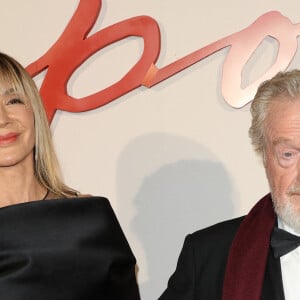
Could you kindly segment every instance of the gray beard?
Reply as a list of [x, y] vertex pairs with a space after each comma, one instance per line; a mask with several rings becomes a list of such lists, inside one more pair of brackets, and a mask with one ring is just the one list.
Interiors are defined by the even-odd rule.
[[274, 209], [276, 213], [282, 220], [285, 223], [299, 234], [300, 234], [300, 210], [297, 210], [294, 206], [290, 201], [281, 201], [276, 197], [277, 196], [272, 194]]

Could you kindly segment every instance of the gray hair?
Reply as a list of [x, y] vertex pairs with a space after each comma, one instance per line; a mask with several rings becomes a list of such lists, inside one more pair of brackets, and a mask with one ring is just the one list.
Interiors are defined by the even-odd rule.
[[276, 100], [280, 100], [279, 98], [283, 96], [287, 97], [291, 100], [296, 97], [300, 95], [300, 70], [291, 70], [293, 71], [280, 72], [276, 74], [273, 78], [262, 83], [259, 87], [250, 108], [252, 119], [251, 127], [249, 129], [249, 135], [251, 139], [252, 144], [254, 148], [257, 153], [262, 155], [264, 154], [265, 138], [265, 122], [266, 118], [269, 108], [271, 102], [276, 98]]

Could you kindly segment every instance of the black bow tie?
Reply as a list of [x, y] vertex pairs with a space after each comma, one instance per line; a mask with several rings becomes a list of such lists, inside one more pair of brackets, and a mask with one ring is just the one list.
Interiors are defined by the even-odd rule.
[[270, 244], [273, 249], [275, 259], [276, 258], [278, 258], [286, 254], [300, 246], [300, 237], [292, 234], [284, 230], [277, 228], [279, 227], [274, 227], [272, 232]]

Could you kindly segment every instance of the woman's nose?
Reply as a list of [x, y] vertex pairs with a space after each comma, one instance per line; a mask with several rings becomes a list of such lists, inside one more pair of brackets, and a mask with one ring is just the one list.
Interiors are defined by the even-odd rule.
[[9, 122], [10, 119], [8, 113], [6, 109], [3, 104], [2, 106], [0, 103], [0, 127], [6, 126]]

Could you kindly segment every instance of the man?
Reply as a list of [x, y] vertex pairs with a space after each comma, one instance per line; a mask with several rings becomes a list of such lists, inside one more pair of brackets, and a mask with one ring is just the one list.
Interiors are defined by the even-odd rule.
[[288, 72], [281, 72], [260, 86], [251, 105], [252, 125], [248, 131], [255, 149], [262, 157], [271, 193], [262, 198], [252, 209], [247, 216], [220, 223], [187, 236], [179, 258], [176, 270], [169, 280], [168, 287], [158, 300], [254, 300], [262, 299], [283, 300], [300, 299], [300, 286], [299, 282], [300, 274], [300, 232], [300, 71], [296, 70]]

